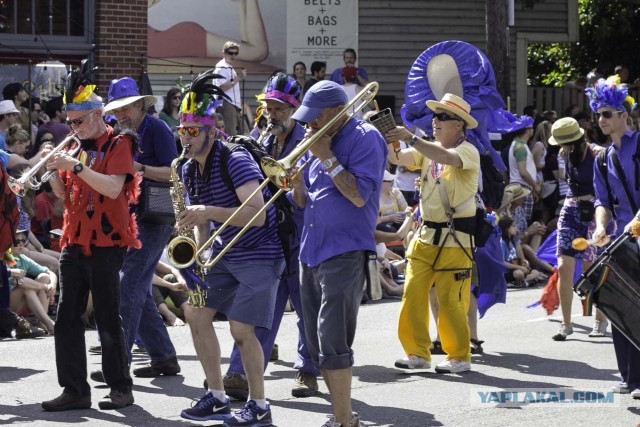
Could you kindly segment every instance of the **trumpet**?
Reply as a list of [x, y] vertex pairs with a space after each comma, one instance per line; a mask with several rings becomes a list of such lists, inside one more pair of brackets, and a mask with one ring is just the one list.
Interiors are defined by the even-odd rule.
[[[249, 228], [253, 223], [282, 193], [291, 189], [292, 179], [305, 168], [311, 159], [302, 164], [294, 173], [293, 170], [299, 161], [345, 114], [349, 113], [348, 118], [341, 124], [340, 129], [355, 115], [373, 100], [379, 89], [379, 83], [371, 82], [346, 105], [332, 119], [313, 135], [302, 140], [294, 150], [286, 157], [280, 160], [274, 159], [268, 156], [261, 159], [261, 166], [266, 178], [248, 198], [246, 202], [239, 206], [230, 216], [210, 237], [195, 254], [195, 261], [202, 269], [209, 269], [215, 265]], [[222, 250], [218, 253], [216, 257], [205, 262], [201, 260], [202, 253], [210, 247], [215, 240], [231, 223], [253, 197], [264, 189], [271, 182], [279, 189], [261, 208]]]
[[[9, 181], [8, 185], [13, 193], [20, 197], [24, 197], [29, 189], [37, 190], [41, 187], [42, 183], [47, 182], [57, 171], [47, 171], [39, 180], [36, 176], [40, 169], [46, 165], [53, 155], [67, 147], [67, 153], [73, 157], [78, 153], [81, 147], [81, 143], [75, 133], [66, 138], [50, 152], [19, 178], [9, 177]], [[75, 145], [71, 144], [75, 142]]]

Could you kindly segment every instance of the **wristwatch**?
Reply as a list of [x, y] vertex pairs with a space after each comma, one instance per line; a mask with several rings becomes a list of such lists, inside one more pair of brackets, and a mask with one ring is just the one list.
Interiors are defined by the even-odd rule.
[[324, 168], [326, 170], [330, 169], [337, 160], [336, 157], [332, 157], [332, 158], [324, 160], [322, 163]]
[[78, 174], [84, 169], [84, 165], [81, 163], [79, 162], [75, 164], [72, 171], [73, 171], [73, 173], [77, 175]]
[[412, 135], [411, 139], [409, 143], [409, 146], [412, 147], [415, 145], [418, 139], [419, 138], [415, 135]]

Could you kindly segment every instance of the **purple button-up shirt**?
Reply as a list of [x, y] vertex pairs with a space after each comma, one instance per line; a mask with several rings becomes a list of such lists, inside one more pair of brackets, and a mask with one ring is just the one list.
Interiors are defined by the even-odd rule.
[[626, 178], [626, 185], [635, 201], [636, 205], [640, 207], [640, 176], [636, 175], [640, 173], [639, 166], [640, 159], [634, 159], [636, 152], [638, 140], [638, 133], [631, 131], [622, 136], [620, 149], [616, 149], [615, 144], [607, 148], [607, 157], [606, 162], [608, 174], [608, 181], [611, 188], [612, 196], [614, 200], [610, 201], [608, 196], [605, 182], [596, 161], [594, 164], [594, 184], [596, 200], [595, 206], [603, 206], [609, 208], [614, 205], [613, 201], [618, 201], [615, 211], [616, 220], [618, 225], [616, 232], [616, 237], [622, 233], [626, 224], [631, 221], [636, 213], [632, 209], [619, 175], [610, 157], [611, 152], [615, 150]]
[[340, 164], [356, 178], [358, 191], [365, 202], [364, 207], [358, 208], [341, 193], [325, 170], [320, 159], [314, 158], [305, 170], [305, 181], [308, 191], [304, 215], [304, 226], [301, 239], [300, 261], [313, 268], [329, 258], [354, 250], [366, 250], [375, 251], [374, 232], [378, 212], [381, 187], [388, 151], [384, 137], [370, 124], [355, 118], [348, 121], [345, 125], [332, 139], [331, 149]]

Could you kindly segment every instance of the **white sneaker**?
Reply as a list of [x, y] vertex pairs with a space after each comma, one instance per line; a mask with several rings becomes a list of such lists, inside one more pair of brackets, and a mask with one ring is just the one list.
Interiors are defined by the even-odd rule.
[[630, 396], [634, 398], [635, 399], [640, 399], [640, 389], [637, 388], [632, 391], [631, 390]]
[[409, 355], [401, 359], [398, 359], [395, 363], [395, 367], [406, 369], [430, 369], [431, 365], [430, 361], [428, 361], [418, 356], [414, 355]]
[[606, 335], [607, 328], [609, 323], [607, 319], [604, 319], [600, 321], [599, 320], [595, 320], [592, 332], [587, 336], [591, 337], [605, 337]]
[[455, 359], [448, 359], [436, 365], [435, 371], [439, 373], [456, 373], [463, 372], [471, 370], [471, 363], [469, 362], [459, 360]]
[[620, 382], [620, 383], [611, 387], [611, 390], [615, 393], [624, 394], [628, 394], [631, 392], [630, 391], [626, 382]]
[[561, 324], [561, 326], [558, 333], [552, 337], [553, 340], [558, 341], [565, 341], [567, 336], [573, 334], [573, 328], [572, 324]]

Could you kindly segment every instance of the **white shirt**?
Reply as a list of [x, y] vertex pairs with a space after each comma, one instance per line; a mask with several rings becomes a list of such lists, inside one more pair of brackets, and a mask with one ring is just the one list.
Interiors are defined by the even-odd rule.
[[[214, 79], [214, 85], [220, 86], [229, 81], [235, 81], [237, 78], [237, 74], [234, 69], [232, 65], [230, 64], [223, 58], [216, 65], [214, 72], [224, 77], [223, 79]], [[237, 107], [241, 109], [241, 102], [240, 89], [239, 84], [236, 83], [230, 88], [223, 92], [232, 100], [230, 102]]]

